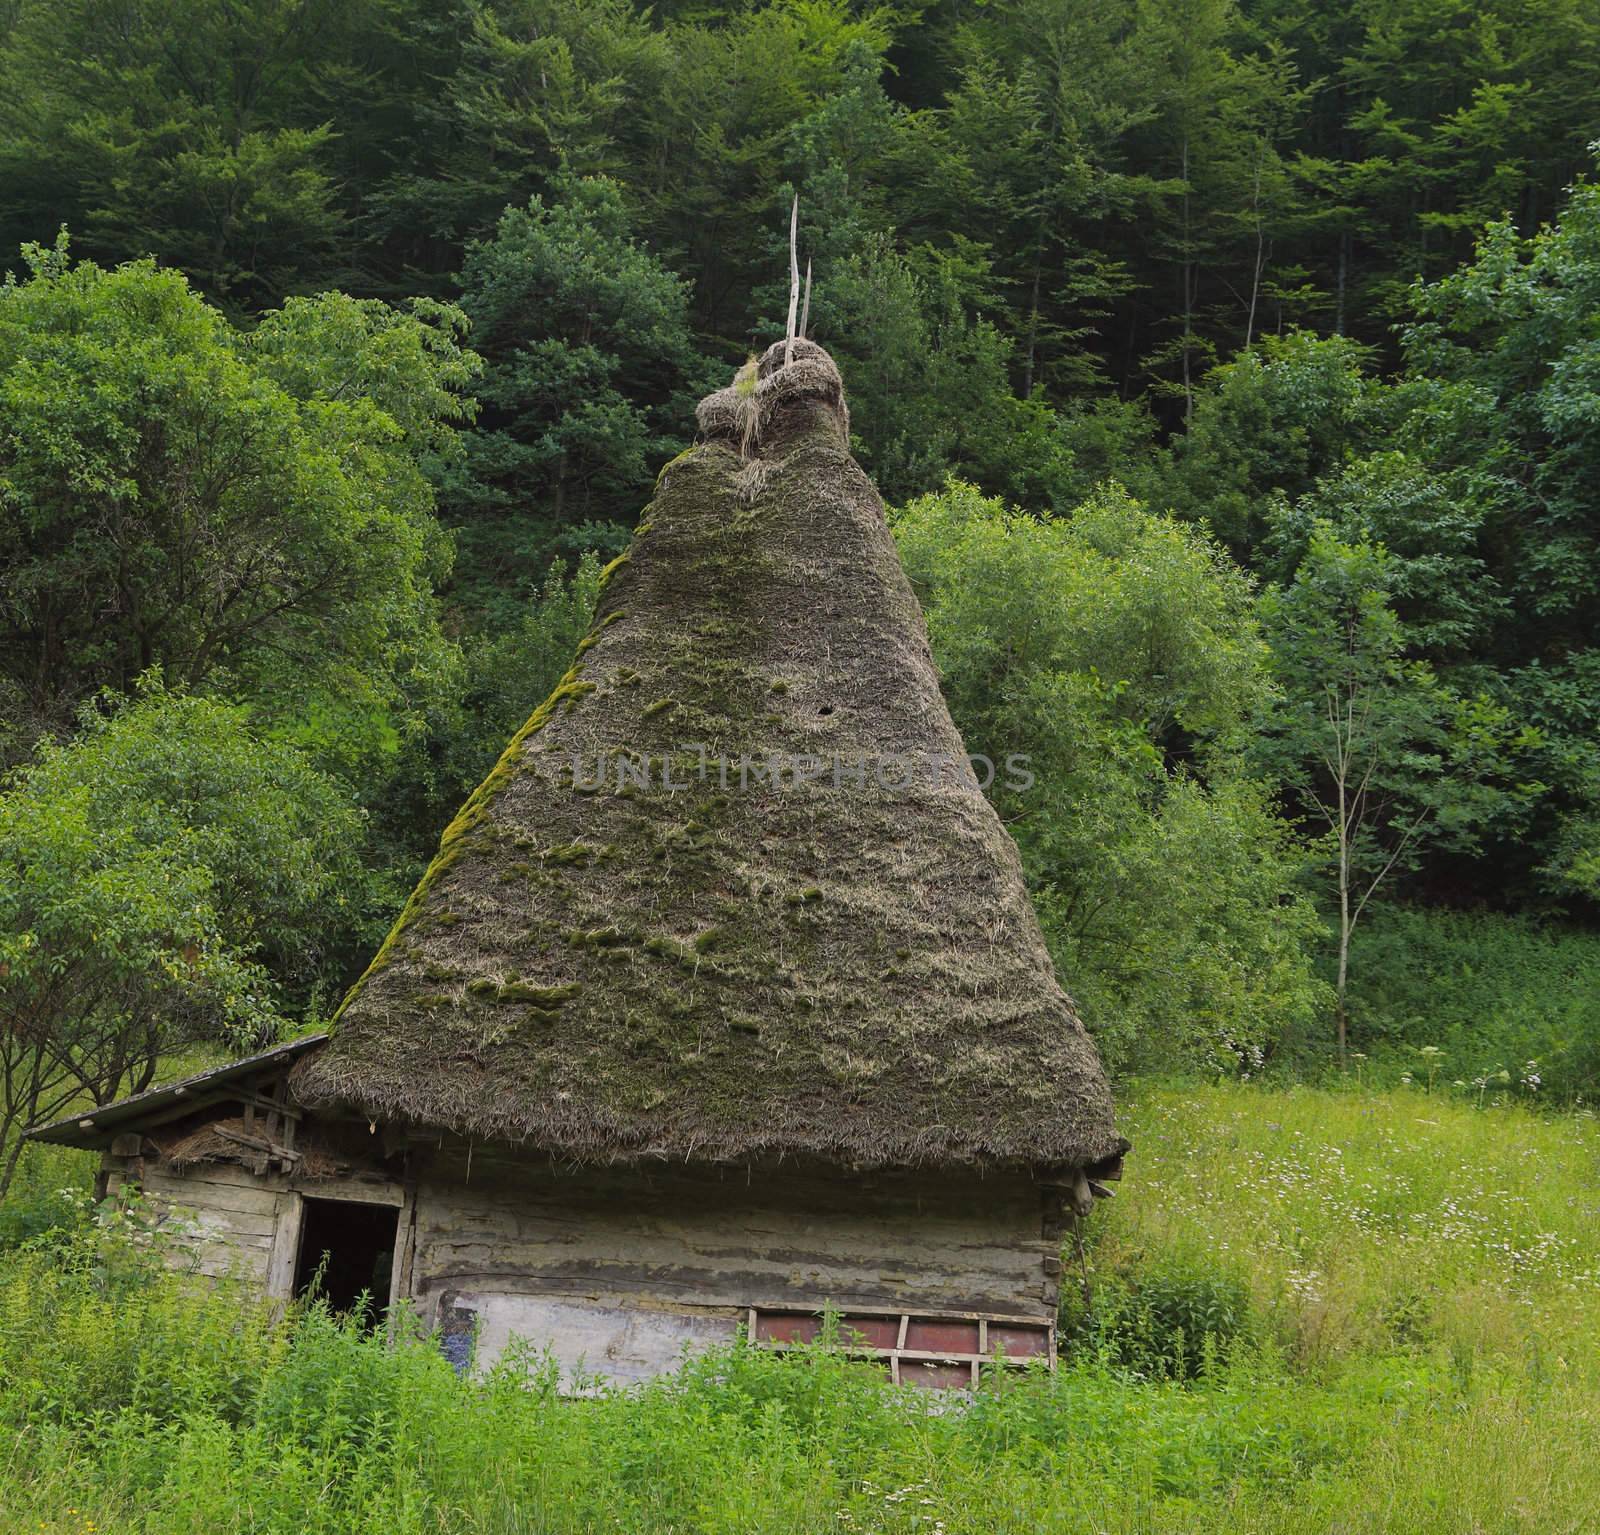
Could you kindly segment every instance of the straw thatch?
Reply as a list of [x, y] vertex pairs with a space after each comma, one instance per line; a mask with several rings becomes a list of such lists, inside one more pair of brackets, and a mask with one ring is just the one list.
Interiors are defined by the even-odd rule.
[[[571, 671], [518, 735], [444, 836], [441, 850], [367, 974], [347, 999], [328, 1044], [295, 1069], [302, 1100], [600, 1160], [660, 1155], [714, 1159], [802, 1153], [860, 1164], [1083, 1165], [1119, 1151], [1108, 1088], [1094, 1050], [1055, 979], [1009, 837], [964, 770], [963, 748], [940, 695], [924, 624], [871, 485], [850, 455], [840, 377], [822, 348], [801, 340], [787, 369], [781, 343], [762, 358], [756, 385], [711, 396], [699, 412], [704, 441], [665, 468], [629, 549], [609, 570], [594, 624]], [[820, 779], [756, 782], [772, 753], [826, 763]], [[901, 788], [906, 765], [945, 760]], [[739, 758], [758, 764], [740, 788]]]

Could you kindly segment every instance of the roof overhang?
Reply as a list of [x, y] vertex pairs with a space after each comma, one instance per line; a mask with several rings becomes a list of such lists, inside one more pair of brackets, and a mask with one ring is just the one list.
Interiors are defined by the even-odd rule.
[[93, 1150], [107, 1149], [116, 1134], [163, 1120], [180, 1117], [204, 1106], [237, 1097], [251, 1077], [285, 1067], [329, 1039], [325, 1031], [290, 1040], [273, 1048], [100, 1107], [26, 1130], [27, 1139]]

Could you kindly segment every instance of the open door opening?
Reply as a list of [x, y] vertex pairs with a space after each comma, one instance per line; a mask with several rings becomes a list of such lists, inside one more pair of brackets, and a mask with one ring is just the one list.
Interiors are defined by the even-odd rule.
[[303, 1201], [302, 1227], [294, 1283], [295, 1297], [315, 1293], [337, 1312], [353, 1312], [363, 1296], [367, 1296], [367, 1321], [375, 1327], [385, 1319], [391, 1288], [399, 1212], [394, 1206], [306, 1197]]

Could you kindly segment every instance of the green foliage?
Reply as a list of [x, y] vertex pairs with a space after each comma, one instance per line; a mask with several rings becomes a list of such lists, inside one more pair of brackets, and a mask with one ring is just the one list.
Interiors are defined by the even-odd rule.
[[1334, 474], [1372, 430], [1378, 386], [1362, 372], [1367, 350], [1341, 337], [1319, 338], [1302, 331], [1265, 339], [1260, 346], [1213, 370], [1197, 395], [1188, 429], [1172, 445], [1170, 470], [1162, 485], [1174, 512], [1205, 523], [1241, 557], [1261, 563], [1276, 501], [1294, 501]]
[[944, 494], [914, 501], [894, 523], [903, 558], [923, 601], [947, 696], [969, 749], [1000, 763], [1024, 755], [1036, 782], [1018, 793], [999, 774], [991, 794], [1018, 841], [1054, 958], [1105, 1053], [1116, 1066], [1183, 1061], [1253, 1069], [1287, 1029], [1308, 1019], [1322, 997], [1307, 955], [1316, 924], [1294, 891], [1295, 859], [1263, 789], [1237, 756], [1237, 734], [1266, 697], [1264, 655], [1244, 578], [1204, 535], [1107, 491], [1061, 521], [1040, 521], [954, 483]]
[[1531, 839], [1508, 834], [1501, 844], [1513, 867], [1531, 887], [1593, 898], [1591, 809], [1600, 770], [1590, 712], [1595, 643], [1591, 594], [1600, 573], [1594, 464], [1600, 383], [1594, 360], [1600, 329], [1600, 187], [1574, 187], [1557, 223], [1524, 241], [1507, 221], [1491, 224], [1470, 264], [1414, 293], [1415, 320], [1405, 333], [1404, 440], [1438, 485], [1437, 496], [1477, 526], [1470, 552], [1483, 567], [1470, 584], [1478, 621], [1471, 635], [1472, 660], [1493, 668], [1506, 697], [1539, 719], [1548, 750], [1539, 767], [1553, 791]]
[[1132, 1294], [1157, 1279], [1229, 1290], [1241, 1280], [1249, 1293], [1244, 1328], [1296, 1367], [1315, 1373], [1394, 1353], [1473, 1360], [1482, 1368], [1587, 1370], [1579, 1354], [1600, 1300], [1586, 1276], [1595, 1239], [1584, 1214], [1597, 1128], [1591, 1113], [1552, 1113], [1500, 1096], [1415, 1087], [1378, 1091], [1348, 1082], [1338, 1092], [1293, 1086], [1275, 1092], [1251, 1084], [1170, 1086], [1132, 1094], [1124, 1122], [1136, 1146], [1141, 1182], [1130, 1180], [1089, 1225], [1091, 1293]]
[[1129, 1272], [1113, 1272], [1082, 1291], [1070, 1282], [1063, 1291], [1060, 1325], [1063, 1346], [1102, 1360], [1145, 1379], [1190, 1380], [1218, 1374], [1259, 1331], [1246, 1281], [1208, 1261], [1170, 1255], [1140, 1264]]
[[1579, 4], [1543, 8], [1532, 25], [1524, 0], [1327, 8], [1205, 0], [1158, 8], [1125, 0], [1088, 8], [1037, 0], [1003, 6], [867, 8], [838, 3], [676, 4], [649, 13], [622, 0], [374, 0], [263, 4], [246, 18], [221, 0], [182, 0], [109, 12], [95, 0], [13, 0], [0, 35], [0, 247], [48, 238], [64, 217], [104, 262], [150, 253], [185, 270], [216, 303], [253, 311], [336, 283], [366, 294], [441, 293], [469, 243], [489, 237], [504, 209], [550, 193], [564, 175], [615, 177], [659, 250], [694, 283], [693, 328], [738, 346], [767, 304], [776, 191], [787, 178], [814, 196], [820, 240], [854, 252], [874, 233], [943, 249], [987, 248], [999, 283], [991, 318], [1015, 350], [1020, 398], [1042, 386], [1053, 405], [1107, 377], [1125, 392], [1152, 382], [1186, 402], [1206, 365], [1289, 325], [1315, 323], [1385, 346], [1414, 276], [1445, 273], [1489, 221], [1510, 213], [1533, 230], [1585, 165], [1595, 117], [1594, 18]]
[[272, 0], [245, 13], [215, 0], [179, 0], [158, 6], [107, 7], [92, 0], [18, 6], [0, 62], [0, 179], [8, 188], [3, 246], [47, 237], [64, 217], [112, 261], [150, 254], [187, 272], [217, 303], [262, 308], [335, 272], [348, 236], [348, 212], [341, 208], [329, 150], [336, 134], [323, 109], [325, 91], [337, 85], [339, 51], [349, 48], [376, 7]]
[[1513, 590], [1545, 626], [1569, 621], [1586, 600], [1597, 553], [1590, 513], [1594, 492], [1586, 467], [1594, 446], [1594, 405], [1600, 382], [1594, 373], [1595, 301], [1600, 285], [1600, 187], [1577, 187], [1557, 226], [1523, 242], [1508, 222], [1491, 225], [1471, 263], [1416, 294], [1417, 321], [1406, 332], [1407, 361], [1412, 375], [1405, 397], [1416, 415], [1414, 427], [1460, 500], [1478, 504], [1517, 540]]
[[[503, 629], [488, 632], [469, 630], [463, 634], [458, 662], [434, 692], [425, 727], [406, 737], [370, 809], [380, 837], [402, 860], [388, 903], [392, 911], [402, 903], [416, 875], [437, 848], [439, 832], [494, 765], [508, 741], [561, 680], [589, 629], [603, 569], [597, 554], [580, 555], [569, 573], [561, 560], [552, 564], [521, 610]], [[386, 923], [372, 938], [381, 939]]]
[[665, 142], [651, 131], [651, 110], [672, 82], [673, 46], [646, 14], [627, 0], [433, 0], [384, 8], [377, 46], [370, 32], [347, 72], [366, 75], [363, 94], [347, 105], [329, 103], [357, 134], [355, 174], [371, 236], [361, 246], [362, 262], [398, 291], [413, 292], [419, 283], [441, 285], [471, 240], [489, 238], [508, 206], [521, 208], [533, 194], [550, 192], [563, 173], [588, 176], [642, 168], [653, 143]]
[[[1192, 1088], [1132, 1100], [1138, 1179], [1092, 1226], [1089, 1305], [1068, 1298], [1068, 1367], [929, 1416], [837, 1358], [724, 1351], [647, 1392], [566, 1405], [537, 1359], [460, 1383], [431, 1349], [185, 1289], [148, 1257], [164, 1240], [134, 1208], [97, 1234], [62, 1189], [86, 1174], [33, 1147], [1, 1212], [0, 1315], [0, 1524], [31, 1530], [663, 1529], [910, 1532], [1584, 1528], [1592, 1519], [1593, 1125], [1513, 1103], [1597, 1092], [1592, 935], [1523, 917], [1388, 906], [1389, 892], [1590, 918], [1600, 889], [1600, 649], [1594, 640], [1600, 189], [1584, 182], [1599, 107], [1592, 8], [1521, 0], [929, 6], [602, 0], [0, 1], [0, 241], [29, 267], [0, 291], [0, 764], [25, 764], [0, 793], [0, 1045], [6, 1124], [142, 1081], [158, 1052], [192, 1037], [237, 1044], [332, 996], [448, 814], [568, 661], [652, 473], [686, 436], [704, 354], [741, 356], [786, 304], [784, 229], [792, 189], [817, 277], [811, 326], [844, 367], [859, 454], [893, 501], [919, 496], [896, 524], [969, 747], [1030, 757], [1035, 789], [995, 797], [1021, 847], [1052, 950], [1112, 1063], [1315, 1069], [1323, 1007], [1297, 833], [1330, 827], [1335, 956], [1357, 1074], [1416, 1084], [1387, 1094]], [[402, 295], [460, 295], [487, 363], [475, 425], [461, 312]], [[98, 267], [48, 247], [63, 219]], [[434, 498], [461, 527], [455, 580]], [[1209, 536], [1271, 589], [1263, 602]]]
[[466, 602], [485, 607], [492, 628], [508, 623], [507, 603], [491, 596], [547, 562], [557, 537], [574, 523], [602, 524], [586, 547], [620, 545], [624, 530], [607, 524], [636, 513], [660, 464], [680, 451], [703, 369], [689, 336], [685, 285], [635, 241], [619, 188], [603, 177], [561, 180], [548, 203], [538, 196], [503, 213], [493, 238], [470, 246], [461, 277], [463, 307], [471, 320], [474, 346], [488, 359], [479, 391], [484, 407], [479, 430], [469, 438], [465, 477], [447, 482], [453, 510], [469, 519], [463, 538], [473, 574], [459, 594]]
[[1471, 505], [1460, 502], [1426, 466], [1403, 450], [1385, 449], [1354, 458], [1290, 506], [1277, 506], [1267, 537], [1267, 567], [1291, 580], [1309, 559], [1311, 541], [1321, 532], [1331, 531], [1351, 546], [1380, 548], [1383, 552], [1384, 586], [1413, 651], [1448, 664], [1473, 654], [1504, 610], [1506, 598], [1482, 558], [1483, 521]]
[[34, 1142], [23, 1147], [4, 1196], [0, 1198], [0, 1252], [7, 1251], [48, 1232], [70, 1230], [90, 1217], [88, 1190], [96, 1158], [81, 1151]]
[[176, 274], [139, 261], [112, 270], [68, 261], [64, 236], [52, 250], [29, 250], [30, 278], [0, 287], [0, 671], [38, 730], [66, 725], [77, 703], [106, 685], [126, 692], [140, 673], [157, 665], [175, 687], [226, 689], [253, 698], [264, 716], [296, 717], [285, 696], [333, 712], [353, 739], [331, 744], [330, 757], [345, 766], [382, 751], [442, 648], [431, 589], [449, 567], [449, 545], [432, 516], [432, 494], [419, 463], [440, 451], [448, 421], [463, 411], [456, 391], [471, 373], [441, 309], [411, 316], [330, 296], [294, 302], [242, 337]]
[[953, 471], [970, 477], [987, 489], [1048, 508], [1061, 502], [1072, 461], [1055, 414], [1039, 399], [1017, 400], [1008, 385], [1011, 345], [978, 309], [988, 276], [985, 264], [922, 251], [915, 260], [896, 251], [886, 238], [875, 238], [833, 270], [828, 309], [811, 328], [814, 336], [836, 349], [850, 401], [852, 433], [866, 466], [885, 496], [894, 501], [936, 488]]
[[1542, 792], [1543, 784], [1519, 776], [1520, 760], [1542, 744], [1537, 731], [1515, 723], [1507, 709], [1484, 696], [1462, 697], [1440, 682], [1430, 667], [1407, 654], [1413, 640], [1391, 605], [1393, 582], [1386, 552], [1370, 543], [1346, 543], [1325, 525], [1315, 527], [1291, 584], [1269, 590], [1261, 603], [1277, 691], [1263, 709], [1254, 755], [1271, 771], [1320, 837], [1337, 913], [1336, 1003], [1341, 1060], [1346, 1046], [1345, 1002], [1352, 937], [1365, 909], [1396, 876], [1417, 868], [1430, 845], [1474, 850], [1485, 825], [1507, 820]]
[[[245, 13], [227, 0], [0, 0], [0, 247], [26, 247], [33, 274], [0, 290], [0, 766], [23, 760], [40, 734], [66, 735], [81, 701], [159, 664], [173, 686], [248, 701], [257, 727], [351, 780], [370, 812], [364, 857], [397, 902], [422, 852], [569, 628], [542, 580], [551, 563], [618, 551], [655, 470], [684, 440], [706, 365], [768, 339], [786, 306], [788, 199], [802, 195], [802, 255], [816, 265], [811, 330], [840, 357], [860, 457], [894, 503], [934, 491], [952, 474], [1038, 514], [1065, 515], [1107, 482], [1208, 531], [1285, 600], [1325, 583], [1328, 540], [1378, 558], [1406, 684], [1376, 693], [1420, 708], [1396, 771], [1418, 788], [1434, 765], [1453, 775], [1388, 873], [1390, 893], [1589, 919], [1600, 896], [1600, 664], [1589, 595], [1600, 576], [1593, 472], [1600, 190], [1586, 181], [1600, 106], [1591, 9], [1513, 0], [1359, 0], [1343, 9], [1248, 0], [863, 7], [834, 0], [636, 7], [627, 0], [269, 0]], [[1171, 913], [1136, 944], [1108, 938], [1109, 1008], [1192, 976], [1180, 1026], [1147, 1016], [1140, 1033], [1213, 1035], [1239, 1004], [1203, 1005], [1254, 949], [1268, 974], [1305, 940], [1266, 945], [1162, 872], [1197, 857], [1237, 870], [1285, 866], [1276, 809], [1299, 817], [1320, 793], [1313, 755], [1268, 745], [1244, 771], [1212, 725], [1157, 722], [1096, 631], [1059, 675], [1007, 695], [1016, 725], [1083, 748], [1055, 758], [1050, 836], [1018, 820], [1058, 951], [1081, 975], [1079, 885], [1041, 871], [1121, 847], [1103, 908]], [[1292, 656], [1275, 666], [1269, 737], [1326, 695]], [[945, 626], [945, 643], [981, 652], [988, 618], [976, 603]], [[1276, 874], [1227, 891], [1224, 910], [1276, 906]], [[475, 370], [454, 295], [487, 362], [474, 421]], [[96, 267], [48, 247], [64, 219]], [[1246, 1011], [1264, 1021], [1285, 972]]]
[[1371, 1060], [1366, 1069], [1392, 1081], [1403, 1075], [1436, 1089], [1476, 1095], [1483, 1080], [1491, 1082], [1490, 1093], [1593, 1102], [1600, 1097], [1600, 943], [1591, 932], [1542, 926], [1526, 917], [1391, 907], [1379, 910], [1354, 941], [1350, 1003], [1352, 1040]]
[[292, 746], [261, 737], [241, 708], [169, 692], [147, 677], [134, 700], [104, 712], [87, 707], [71, 744], [43, 743], [0, 794], [0, 1185], [10, 1179], [20, 1128], [58, 1113], [80, 1093], [100, 1104], [149, 1085], [159, 1058], [198, 1039], [220, 1039], [236, 1050], [271, 1037], [284, 1026], [283, 1005], [313, 1003], [346, 958], [339, 949], [365, 905], [364, 879], [356, 855], [361, 823], [346, 787], [316, 770]]
[[460, 757], [453, 769], [457, 783], [469, 792], [490, 768], [509, 739], [566, 674], [591, 623], [600, 588], [601, 559], [593, 553], [582, 555], [569, 577], [558, 562], [550, 568], [534, 602], [515, 626], [500, 634], [475, 640], [466, 649], [467, 684], [462, 700], [472, 735], [459, 746]]

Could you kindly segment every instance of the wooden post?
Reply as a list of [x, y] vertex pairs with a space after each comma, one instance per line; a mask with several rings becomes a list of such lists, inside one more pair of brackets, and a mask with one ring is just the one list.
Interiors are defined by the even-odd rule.
[[812, 281], [812, 261], [808, 256], [804, 290], [804, 296], [798, 334], [800, 338], [805, 338], [807, 334]]
[[389, 1336], [393, 1339], [395, 1311], [401, 1301], [412, 1297], [412, 1282], [415, 1259], [417, 1215], [417, 1198], [415, 1186], [407, 1184], [397, 1219], [397, 1232], [390, 1291], [387, 1299]]
[[277, 1300], [291, 1300], [301, 1232], [303, 1200], [298, 1192], [286, 1191], [279, 1194], [272, 1247], [268, 1262], [266, 1291], [268, 1296]]
[[786, 367], [792, 362], [793, 344], [796, 336], [797, 314], [800, 292], [800, 280], [797, 255], [798, 193], [792, 202], [789, 243], [790, 253], [791, 281], [784, 362]]

